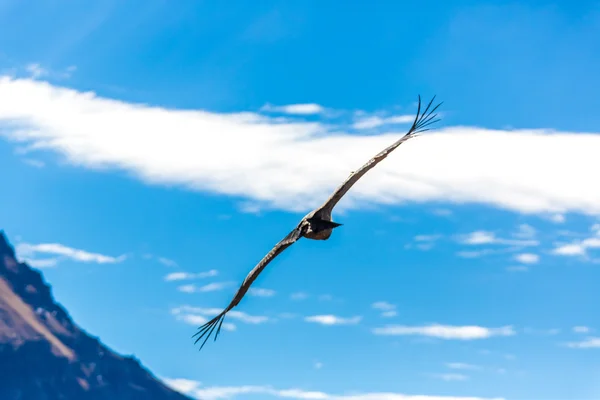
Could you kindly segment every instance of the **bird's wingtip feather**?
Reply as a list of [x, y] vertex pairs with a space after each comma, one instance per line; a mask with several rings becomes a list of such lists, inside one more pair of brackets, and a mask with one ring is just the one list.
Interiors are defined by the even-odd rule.
[[215, 317], [198, 328], [198, 330], [192, 337], [198, 336], [194, 342], [196, 345], [203, 337], [205, 338], [199, 349], [200, 351], [204, 346], [214, 331], [217, 329], [214, 337], [214, 341], [216, 341], [221, 329], [226, 313], [225, 311]]

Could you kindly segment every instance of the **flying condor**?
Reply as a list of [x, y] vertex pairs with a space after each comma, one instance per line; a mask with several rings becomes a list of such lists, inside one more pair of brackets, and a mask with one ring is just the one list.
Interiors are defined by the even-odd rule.
[[270, 252], [250, 271], [230, 303], [222, 312], [200, 327], [198, 331], [193, 337], [197, 336], [196, 343], [204, 337], [200, 350], [216, 329], [214, 340], [216, 341], [226, 314], [240, 303], [254, 281], [269, 263], [282, 252], [302, 237], [315, 240], [326, 240], [331, 236], [333, 229], [342, 225], [332, 221], [332, 210], [340, 200], [357, 181], [368, 171], [374, 167], [404, 142], [420, 133], [429, 130], [429, 126], [440, 120], [434, 113], [442, 103], [438, 103], [435, 107], [431, 108], [435, 95], [421, 114], [421, 99], [419, 95], [417, 115], [411, 127], [405, 135], [376, 155], [360, 168], [352, 173], [348, 177], [321, 206], [307, 214], [290, 233], [274, 246]]

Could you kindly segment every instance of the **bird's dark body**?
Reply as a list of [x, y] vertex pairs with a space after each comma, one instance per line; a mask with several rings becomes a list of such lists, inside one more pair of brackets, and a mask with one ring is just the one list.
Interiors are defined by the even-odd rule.
[[250, 272], [236, 293], [228, 306], [220, 313], [200, 327], [198, 332], [193, 336], [197, 336], [196, 343], [204, 337], [201, 349], [216, 329], [214, 340], [218, 337], [226, 313], [238, 305], [262, 270], [279, 254], [298, 240], [303, 237], [314, 240], [327, 240], [331, 236], [333, 229], [342, 225], [332, 221], [332, 210], [338, 202], [363, 175], [388, 156], [398, 146], [421, 132], [429, 130], [429, 126], [437, 121], [435, 111], [442, 103], [430, 109], [435, 97], [431, 100], [425, 110], [421, 114], [421, 100], [419, 95], [417, 115], [409, 131], [395, 142], [376, 155], [360, 168], [352, 173], [331, 195], [321, 206], [307, 214], [298, 224], [298, 225], [281, 240], [262, 258]]
[[341, 225], [332, 221], [322, 219], [313, 217], [313, 218], [303, 220], [305, 227], [302, 236], [309, 239], [318, 240], [327, 240], [331, 235], [333, 229]]

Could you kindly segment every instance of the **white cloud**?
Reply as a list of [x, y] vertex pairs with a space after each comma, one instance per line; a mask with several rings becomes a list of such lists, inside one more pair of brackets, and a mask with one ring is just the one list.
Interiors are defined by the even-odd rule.
[[420, 242], [427, 242], [434, 241], [440, 238], [442, 236], [438, 234], [433, 234], [431, 235], [418, 235], [414, 237], [414, 240]]
[[215, 282], [205, 285], [201, 286], [197, 288], [197, 292], [209, 292], [221, 290], [231, 285], [233, 283], [231, 282]]
[[600, 348], [600, 337], [589, 337], [584, 340], [575, 342], [570, 342], [566, 344], [567, 347], [574, 348], [582, 349], [595, 348]]
[[46, 69], [42, 68], [40, 64], [36, 63], [29, 63], [25, 68], [30, 74], [33, 79], [34, 79], [48, 75], [48, 71]]
[[447, 363], [446, 366], [451, 369], [462, 370], [479, 370], [480, 368], [481, 367], [472, 364], [457, 362], [453, 362], [451, 363]]
[[194, 274], [192, 274], [185, 272], [174, 272], [166, 275], [164, 279], [166, 281], [174, 281], [191, 279], [190, 276]]
[[214, 269], [208, 271], [197, 273], [179, 272], [175, 272], [167, 274], [164, 279], [166, 281], [173, 281], [186, 280], [199, 279], [217, 276], [218, 275], [218, 271]]
[[55, 267], [58, 263], [60, 260], [57, 258], [50, 258], [38, 259], [32, 258], [22, 257], [22, 260], [32, 267], [37, 268], [46, 268]]
[[566, 217], [562, 214], [558, 213], [560, 214], [554, 214], [550, 216], [549, 217], [550, 221], [554, 222], [555, 223], [563, 223], [566, 221]]
[[372, 304], [372, 308], [375, 309], [385, 311], [393, 310], [397, 307], [395, 305], [384, 301], [379, 301]]
[[201, 382], [193, 380], [186, 379], [180, 378], [175, 379], [162, 379], [168, 386], [177, 391], [185, 394], [189, 393], [193, 391], [201, 386]]
[[485, 250], [465, 251], [460, 251], [456, 253], [459, 257], [468, 258], [477, 258], [490, 254], [496, 253], [497, 252], [491, 249], [483, 249]]
[[290, 299], [298, 301], [307, 299], [309, 296], [307, 293], [303, 292], [295, 292], [290, 295]]
[[192, 293], [196, 292], [197, 289], [195, 285], [193, 284], [188, 284], [186, 285], [182, 285], [177, 288], [178, 291], [185, 293]]
[[197, 293], [218, 291], [230, 286], [234, 283], [232, 282], [214, 282], [202, 286], [198, 286], [194, 284], [188, 284], [180, 286], [176, 289], [185, 293]]
[[[441, 238], [441, 235], [418, 235], [414, 237], [414, 241], [416, 242], [415, 247], [420, 250], [426, 251], [432, 249], [434, 246], [435, 242]], [[405, 248], [409, 248], [413, 247], [413, 244], [409, 244], [405, 245]]]
[[320, 114], [325, 112], [325, 108], [317, 104], [313, 103], [306, 103], [302, 104], [295, 104], [279, 106], [275, 106], [270, 104], [267, 104], [261, 107], [261, 111], [271, 112], [275, 112], [287, 114], [298, 115], [303, 115]]
[[375, 116], [370, 116], [358, 119], [351, 125], [355, 129], [371, 129], [379, 127], [385, 125], [400, 124], [413, 123], [415, 116], [413, 115], [400, 115], [396, 116], [385, 117]]
[[372, 308], [381, 311], [381, 316], [384, 317], [393, 317], [397, 315], [396, 306], [396, 305], [383, 301], [379, 301], [372, 304]]
[[[170, 313], [175, 316], [176, 319], [190, 325], [196, 326], [200, 326], [208, 322], [208, 318], [204, 315], [202, 313], [198, 313], [193, 307], [185, 306], [173, 308]], [[233, 331], [236, 330], [236, 326], [234, 324], [227, 322], [222, 323], [222, 328], [229, 331]]]
[[527, 239], [534, 238], [536, 235], [537, 231], [535, 228], [528, 224], [523, 224], [519, 225], [518, 230], [514, 235], [515, 237]]
[[450, 210], [442, 208], [437, 208], [432, 211], [433, 214], [438, 216], [445, 217], [449, 217], [453, 215], [453, 212]]
[[277, 389], [271, 386], [246, 385], [240, 386], [206, 386], [198, 382], [185, 379], [175, 379], [163, 378], [163, 381], [172, 388], [197, 399], [208, 400], [229, 400], [238, 398], [241, 395], [257, 395], [261, 397], [266, 396], [291, 399], [296, 400], [410, 400], [505, 400], [499, 397], [493, 398], [450, 396], [420, 395], [411, 395], [399, 393], [387, 392], [355, 393], [344, 395], [327, 393], [318, 391], [306, 391], [298, 388], [288, 389]]
[[425, 326], [414, 326], [390, 325], [373, 329], [373, 333], [377, 335], [416, 335], [439, 338], [449, 340], [471, 340], [488, 338], [496, 336], [511, 336], [516, 334], [512, 326], [506, 326], [498, 328], [490, 328], [478, 326], [453, 326], [447, 325], [433, 324]]
[[522, 253], [514, 256], [514, 259], [519, 262], [525, 264], [534, 264], [539, 262], [539, 255], [531, 253]]
[[389, 311], [385, 311], [381, 313], [381, 316], [385, 318], [388, 318], [397, 316], [398, 314], [396, 310], [391, 310]]
[[463, 244], [470, 245], [496, 244], [500, 244], [518, 246], [537, 246], [539, 243], [539, 241], [531, 239], [505, 239], [497, 237], [493, 232], [478, 230], [480, 231], [475, 231], [468, 234], [462, 235], [459, 236], [459, 242]]
[[467, 375], [455, 373], [443, 373], [441, 374], [434, 374], [433, 376], [439, 379], [446, 381], [464, 381], [470, 379]]
[[[39, 267], [39, 261], [34, 258], [36, 254], [50, 254], [80, 262], [104, 264], [111, 263], [118, 263], [123, 261], [126, 257], [122, 255], [118, 257], [109, 256], [101, 254], [73, 248], [57, 243], [45, 243], [37, 244], [21, 243], [16, 246], [16, 251], [20, 258], [32, 260], [32, 265], [38, 262]], [[51, 261], [46, 260], [47, 266], [57, 265], [55, 261], [53, 265], [49, 265]], [[53, 259], [58, 262], [57, 258]]]
[[360, 316], [354, 316], [349, 318], [345, 318], [333, 315], [316, 315], [314, 316], [309, 316], [304, 318], [305, 321], [319, 324], [324, 325], [352, 325], [357, 324], [361, 321], [362, 317]]
[[275, 295], [276, 294], [275, 290], [262, 288], [250, 288], [248, 293], [251, 295], [259, 297], [271, 297]]
[[324, 366], [323, 365], [322, 363], [317, 361], [317, 362], [314, 363], [314, 368], [316, 369], [320, 369]]
[[560, 333], [560, 329], [556, 328], [544, 329], [536, 329], [528, 327], [524, 328], [524, 333], [530, 334], [547, 335], [556, 335]]
[[173, 260], [163, 257], [159, 257], [158, 260], [160, 263], [166, 266], [171, 267], [175, 267], [179, 265]]
[[569, 244], [557, 245], [551, 252], [556, 255], [569, 256], [586, 256], [589, 249], [595, 249], [600, 248], [600, 231], [596, 230], [596, 225], [593, 225], [590, 229], [593, 235], [592, 236], [582, 240], [575, 241]]
[[586, 249], [580, 244], [568, 244], [566, 245], [562, 245], [558, 246], [554, 249], [553, 249], [552, 253], [556, 255], [571, 256], [581, 255], [585, 255], [586, 251]]
[[[222, 309], [216, 308], [210, 308], [194, 307], [187, 305], [182, 306], [171, 309], [171, 313], [175, 315], [193, 315], [205, 317], [208, 316], [212, 317], [217, 315], [222, 312]], [[235, 319], [248, 324], [261, 324], [269, 321], [269, 318], [265, 316], [258, 316], [252, 315], [236, 310], [230, 310], [227, 314], [228, 319], [229, 318]]]
[[45, 167], [45, 163], [42, 161], [35, 159], [23, 159], [23, 162], [26, 164], [36, 168], [41, 168]]
[[481, 231], [475, 231], [463, 236], [462, 243], [464, 244], [473, 245], [488, 244], [495, 243], [497, 239], [496, 238], [493, 232]]
[[575, 326], [571, 329], [576, 333], [580, 333], [585, 334], [583, 333], [588, 333], [592, 330], [589, 327], [585, 326]]
[[[338, 126], [316, 122], [282, 121], [254, 113], [220, 114], [202, 111], [174, 110], [101, 98], [90, 92], [80, 92], [29, 79], [15, 79], [5, 76], [0, 79], [0, 119], [12, 128], [0, 130], [11, 140], [19, 142], [29, 151], [47, 150], [59, 153], [78, 167], [123, 170], [148, 183], [173, 185], [252, 200], [262, 206], [304, 212], [321, 203], [338, 184], [373, 155], [397, 139], [403, 131], [372, 135], [347, 134]], [[519, 130], [507, 131], [468, 127], [451, 127], [428, 133], [408, 142], [359, 182], [340, 203], [340, 208], [356, 208], [364, 203], [395, 204], [413, 201], [421, 202], [478, 203], [526, 213], [551, 214], [570, 212], [600, 214], [600, 185], [591, 185], [600, 166], [596, 149], [600, 147], [600, 134]], [[531, 154], [536, 154], [536, 168], [530, 168]], [[564, 162], [556, 163], [556, 154], [562, 154]], [[506, 153], [511, 155], [510, 163], [506, 163]], [[337, 157], [329, 157], [333, 148]]]

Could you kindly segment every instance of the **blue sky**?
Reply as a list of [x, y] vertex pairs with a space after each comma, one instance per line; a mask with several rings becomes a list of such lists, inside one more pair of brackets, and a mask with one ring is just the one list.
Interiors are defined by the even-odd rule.
[[[597, 313], [600, 252], [600, 187], [594, 183], [600, 166], [600, 116], [596, 107], [600, 78], [600, 8], [593, 2], [421, 2], [408, 5], [399, 3], [238, 1], [235, 7], [214, 2], [115, 1], [69, 4], [0, 1], [0, 172], [4, 189], [0, 198], [0, 222], [22, 258], [42, 269], [56, 296], [79, 324], [117, 351], [135, 355], [156, 374], [184, 392], [207, 399], [415, 399], [539, 399], [592, 399], [600, 397], [600, 318]], [[408, 116], [414, 116], [416, 95], [444, 100], [439, 128], [403, 145], [361, 180], [335, 210], [333, 219], [344, 224], [326, 243], [301, 240], [276, 259], [255, 282], [255, 289], [226, 320], [228, 329], [199, 353], [190, 338], [201, 321], [228, 304], [236, 288], [257, 261], [350, 172], [406, 131]]]

